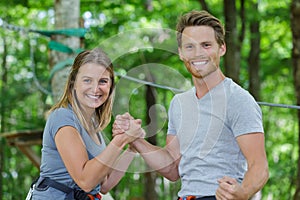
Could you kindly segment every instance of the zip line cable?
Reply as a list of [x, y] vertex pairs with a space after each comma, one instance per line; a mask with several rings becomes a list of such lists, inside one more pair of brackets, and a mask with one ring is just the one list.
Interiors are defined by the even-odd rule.
[[184, 90], [182, 90], [175, 88], [167, 86], [161, 85], [151, 82], [146, 81], [132, 77], [125, 75], [122, 74], [114, 71], [115, 75], [116, 75], [122, 78], [132, 81], [147, 85], [159, 88], [173, 91], [179, 93], [184, 92]]
[[23, 32], [28, 33], [29, 31], [30, 30], [23, 27], [13, 25], [8, 23], [4, 20], [1, 18], [0, 19], [0, 27], [3, 27], [5, 29], [11, 30], [15, 32]]
[[[53, 34], [62, 34], [66, 35], [71, 36], [83, 37], [85, 33], [82, 29], [78, 31], [79, 30], [73, 29], [64, 30], [48, 31], [41, 31], [29, 29], [27, 29], [23, 27], [12, 25], [8, 23], [0, 18], [0, 27], [14, 31], [27, 33], [32, 32], [38, 33], [49, 37]], [[116, 76], [132, 81], [143, 84], [158, 88], [169, 90], [179, 93], [184, 92], [184, 91], [179, 89], [150, 82], [139, 79], [116, 72], [114, 72]], [[36, 39], [35, 41], [29, 40], [30, 46], [30, 52], [31, 66], [33, 73], [33, 79], [35, 84], [39, 90], [48, 95], [51, 95], [51, 92], [44, 88], [40, 83], [36, 75], [36, 68], [34, 60], [34, 54], [33, 45], [37, 44], [36, 43]], [[256, 102], [260, 105], [264, 106], [277, 107], [293, 109], [297, 109], [300, 110], [300, 106], [296, 105], [277, 104], [273, 103], [263, 102]]]
[[[140, 83], [151, 86], [164, 89], [173, 91], [179, 93], [186, 91], [184, 90], [179, 90], [181, 89], [174, 88], [167, 86], [160, 85], [155, 83], [142, 80], [125, 75], [120, 74], [122, 73], [114, 72], [116, 75], [126, 79], [129, 80]], [[275, 107], [288, 108], [292, 109], [296, 109], [300, 110], [300, 106], [294, 105], [279, 104], [263, 102], [257, 102], [259, 105]]]
[[265, 106], [276, 107], [287, 108], [292, 109], [296, 109], [300, 110], [300, 106], [294, 105], [279, 104], [272, 103], [262, 102], [256, 102], [260, 105]]

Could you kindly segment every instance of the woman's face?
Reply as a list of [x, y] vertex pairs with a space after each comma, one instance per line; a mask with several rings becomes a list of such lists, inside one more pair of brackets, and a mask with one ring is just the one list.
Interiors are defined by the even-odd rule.
[[92, 114], [95, 110], [95, 108], [99, 107], [108, 99], [112, 83], [109, 71], [107, 71], [105, 67], [101, 65], [93, 63], [87, 63], [82, 65], [79, 70], [75, 81], [74, 88], [76, 92], [79, 103], [86, 113]]

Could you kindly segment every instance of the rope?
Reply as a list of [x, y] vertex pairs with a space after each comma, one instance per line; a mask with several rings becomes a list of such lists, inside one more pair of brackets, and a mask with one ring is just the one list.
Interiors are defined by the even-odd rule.
[[34, 60], [34, 50], [33, 45], [37, 44], [36, 43], [36, 40], [33, 40], [29, 39], [30, 53], [30, 61], [31, 59], [30, 68], [32, 69], [33, 75], [33, 79], [36, 86], [39, 90], [48, 95], [51, 95], [51, 92], [44, 88], [40, 83], [37, 77], [36, 72], [36, 66]]

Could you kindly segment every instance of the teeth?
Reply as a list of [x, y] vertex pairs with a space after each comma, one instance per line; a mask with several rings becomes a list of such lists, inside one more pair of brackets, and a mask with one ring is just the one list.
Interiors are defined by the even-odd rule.
[[88, 95], [89, 98], [97, 99], [101, 96], [98, 95]]
[[195, 62], [191, 62], [195, 65], [203, 65], [207, 63], [206, 61], [199, 61]]

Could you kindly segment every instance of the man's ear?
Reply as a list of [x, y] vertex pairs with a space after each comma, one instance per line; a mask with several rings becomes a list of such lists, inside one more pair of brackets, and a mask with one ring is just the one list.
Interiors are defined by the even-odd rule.
[[180, 60], [184, 61], [184, 56], [183, 58], [182, 52], [180, 47], [178, 47], [178, 51]]
[[220, 46], [220, 56], [221, 56], [225, 55], [226, 51], [226, 45], [224, 42], [224, 44]]

